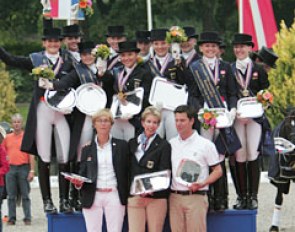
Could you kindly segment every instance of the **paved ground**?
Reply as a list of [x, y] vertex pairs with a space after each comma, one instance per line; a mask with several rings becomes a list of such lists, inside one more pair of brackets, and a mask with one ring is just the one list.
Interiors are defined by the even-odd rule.
[[[18, 220], [15, 226], [10, 226], [4, 225], [3, 232], [43, 232], [47, 231], [47, 224], [46, 218], [43, 212], [41, 198], [40, 193], [38, 188], [33, 188], [31, 193], [32, 203], [32, 212], [33, 218], [31, 226], [25, 226], [22, 221], [22, 212], [21, 208], [17, 208], [17, 214]], [[261, 183], [260, 187], [259, 200], [259, 207], [257, 219], [257, 232], [267, 232], [270, 226], [273, 208], [275, 193], [275, 188], [271, 184], [267, 183]], [[294, 205], [295, 191], [295, 183], [291, 187], [290, 194], [285, 197], [284, 206], [281, 223], [281, 232], [295, 232], [295, 209]], [[235, 199], [234, 190], [232, 184], [230, 184], [230, 206], [234, 203]], [[53, 196], [56, 207], [58, 204], [58, 189], [53, 187]]]

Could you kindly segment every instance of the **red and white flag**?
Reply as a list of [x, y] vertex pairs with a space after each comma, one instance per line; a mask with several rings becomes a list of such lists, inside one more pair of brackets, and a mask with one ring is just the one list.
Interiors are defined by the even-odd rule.
[[65, 20], [75, 20], [73, 19], [80, 20], [84, 20], [84, 14], [79, 7], [79, 0], [42, 0], [43, 8], [44, 6], [43, 13], [45, 10], [46, 15], [54, 19]]
[[239, 12], [239, 32], [248, 34], [252, 35], [253, 41], [255, 43], [254, 50], [257, 50], [264, 46], [271, 48], [276, 41], [275, 35], [278, 31], [275, 19], [272, 5], [271, 0], [237, 0]]

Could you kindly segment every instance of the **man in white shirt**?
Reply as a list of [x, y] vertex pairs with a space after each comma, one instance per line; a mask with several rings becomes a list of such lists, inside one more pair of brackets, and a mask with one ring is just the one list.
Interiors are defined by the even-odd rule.
[[[214, 183], [222, 174], [222, 170], [219, 161], [218, 153], [213, 143], [207, 139], [200, 136], [192, 127], [194, 123], [194, 112], [188, 105], [183, 105], [176, 108], [175, 112], [175, 119], [178, 136], [170, 140], [172, 151], [171, 159], [172, 161], [172, 178], [171, 193], [169, 201], [170, 203], [170, 220], [172, 232], [182, 232], [191, 231], [206, 232], [206, 218], [208, 206], [207, 192], [210, 184]], [[177, 170], [180, 163], [183, 159], [188, 159], [193, 161], [200, 165], [200, 172], [197, 181], [192, 183], [190, 187], [189, 187], [176, 181]], [[212, 171], [209, 175], [209, 167]]]

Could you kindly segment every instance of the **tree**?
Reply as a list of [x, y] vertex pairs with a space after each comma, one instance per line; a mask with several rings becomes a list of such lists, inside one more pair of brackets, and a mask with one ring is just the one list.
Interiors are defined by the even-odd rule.
[[13, 83], [10, 79], [7, 71], [5, 71], [5, 65], [2, 63], [0, 63], [0, 112], [0, 121], [10, 121], [10, 118], [12, 114], [16, 112], [15, 100], [16, 96]]
[[280, 25], [281, 29], [277, 35], [277, 41], [274, 47], [274, 51], [279, 57], [276, 63], [277, 64], [277, 68], [270, 71], [269, 76], [270, 84], [271, 82], [270, 90], [274, 95], [274, 102], [276, 107], [272, 107], [272, 111], [268, 112], [268, 115], [273, 125], [278, 124], [284, 117], [284, 113], [288, 107], [295, 107], [295, 92], [294, 88], [295, 84], [295, 20], [289, 29], [283, 20]]

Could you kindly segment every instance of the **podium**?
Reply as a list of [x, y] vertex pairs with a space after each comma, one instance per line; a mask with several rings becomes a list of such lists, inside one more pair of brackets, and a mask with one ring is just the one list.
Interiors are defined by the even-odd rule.
[[[218, 212], [208, 213], [207, 220], [207, 231], [210, 232], [237, 232], [235, 231], [244, 232], [256, 232], [256, 220], [257, 210], [226, 210], [223, 212]], [[69, 214], [47, 214], [48, 222], [48, 232], [61, 232], [65, 231], [78, 232], [86, 232], [86, 228], [84, 218], [82, 214], [77, 212]], [[167, 217], [165, 224], [163, 232], [170, 232], [169, 223]], [[125, 218], [124, 224], [122, 232], [128, 232], [127, 218]], [[103, 227], [103, 232], [107, 232], [105, 224]]]

